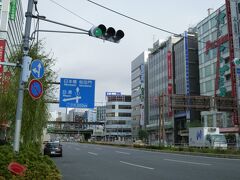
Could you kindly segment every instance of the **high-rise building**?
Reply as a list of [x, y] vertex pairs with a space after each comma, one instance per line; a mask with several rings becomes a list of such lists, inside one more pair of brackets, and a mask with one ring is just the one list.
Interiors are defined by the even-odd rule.
[[[15, 51], [19, 49], [22, 41], [23, 23], [24, 16], [22, 8], [22, 3], [21, 1], [13, 0], [0, 0], [0, 62], [8, 61], [10, 57]], [[11, 73], [7, 67], [3, 67], [3, 65], [0, 65], [0, 88], [1, 94], [5, 89], [5, 87], [9, 82], [11, 75]], [[3, 121], [0, 124], [0, 139], [1, 141], [2, 137], [6, 137], [6, 133], [8, 128], [9, 128], [9, 123], [6, 121], [1, 120]]]
[[131, 131], [131, 123], [132, 125], [131, 118], [131, 96], [129, 95], [123, 95], [119, 92], [107, 92], [106, 95], [106, 136], [107, 140], [127, 140], [131, 139], [132, 134]]
[[[225, 1], [227, 3], [201, 21], [197, 26], [198, 33], [199, 61], [200, 83], [200, 91], [201, 95], [215, 96], [220, 97], [237, 97], [237, 88], [238, 78], [236, 78], [235, 68], [233, 61], [234, 57], [239, 58], [240, 51], [239, 48], [239, 5], [239, 1]], [[224, 132], [224, 129], [228, 131], [225, 132], [234, 132], [235, 128], [230, 128], [239, 124], [238, 119], [237, 112], [234, 110], [233, 112], [219, 111], [218, 109], [214, 109], [211, 111], [205, 111], [201, 112], [202, 120], [204, 122], [204, 126], [216, 126], [221, 128], [219, 132]]]
[[132, 102], [132, 135], [134, 140], [138, 139], [138, 135], [139, 129], [143, 129], [145, 128], [145, 124], [147, 117], [147, 106], [147, 99], [145, 91], [146, 91], [147, 87], [147, 75], [146, 77], [147, 71], [147, 67], [148, 51], [144, 51], [144, 52], [140, 54], [137, 58], [132, 61], [131, 66], [131, 88], [132, 94], [131, 92]]
[[[200, 96], [199, 79], [198, 53], [197, 35], [195, 32], [195, 28], [191, 28], [183, 34], [181, 39], [173, 45], [173, 54], [174, 54], [173, 58], [174, 84], [174, 94], [180, 95], [193, 96]], [[193, 110], [189, 108], [185, 110], [174, 110], [174, 142], [176, 144], [184, 143], [188, 143], [188, 129], [189, 125], [197, 126], [197, 125], [201, 126], [200, 111]]]
[[169, 37], [168, 40], [161, 43], [158, 41], [153, 44], [153, 48], [149, 54], [148, 65], [148, 96], [149, 100], [148, 107], [148, 123], [146, 124], [146, 128], [149, 133], [149, 143], [154, 144], [165, 143], [170, 144], [174, 143], [174, 115], [172, 109], [168, 107], [170, 107], [170, 99], [166, 99], [165, 104], [169, 104], [169, 106], [167, 107], [160, 108], [160, 102], [159, 100], [161, 96], [167, 96], [173, 94], [173, 86], [174, 82], [173, 75], [173, 54], [172, 52], [173, 44], [177, 42], [181, 37]]

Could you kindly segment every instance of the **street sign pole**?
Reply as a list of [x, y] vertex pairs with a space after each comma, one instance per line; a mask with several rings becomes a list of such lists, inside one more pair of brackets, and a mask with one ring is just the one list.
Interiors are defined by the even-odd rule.
[[28, 55], [29, 49], [30, 33], [31, 29], [31, 25], [33, 6], [34, 0], [28, 0], [28, 7], [26, 15], [26, 18], [25, 31], [23, 39], [23, 47], [24, 55], [22, 59], [21, 70], [19, 85], [18, 94], [17, 108], [16, 115], [16, 122], [14, 138], [14, 150], [17, 154], [19, 151], [19, 146], [20, 140], [21, 126], [22, 114], [23, 104], [24, 90], [24, 86], [28, 79], [25, 75], [29, 73], [26, 71], [30, 70], [26, 68], [28, 63], [31, 59]]

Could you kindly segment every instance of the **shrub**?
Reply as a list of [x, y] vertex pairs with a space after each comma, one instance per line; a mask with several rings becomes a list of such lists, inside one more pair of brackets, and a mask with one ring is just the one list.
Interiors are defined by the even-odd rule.
[[[21, 149], [19, 154], [17, 155], [14, 153], [11, 146], [0, 146], [0, 180], [5, 179], [9, 180], [10, 179], [45, 179], [57, 180], [61, 179], [61, 175], [53, 161], [47, 156], [43, 156], [40, 151], [35, 148], [30, 147], [27, 149]], [[17, 162], [27, 167], [27, 169], [24, 177], [21, 177], [13, 175], [9, 172], [7, 168], [9, 164], [10, 163], [14, 161]]]

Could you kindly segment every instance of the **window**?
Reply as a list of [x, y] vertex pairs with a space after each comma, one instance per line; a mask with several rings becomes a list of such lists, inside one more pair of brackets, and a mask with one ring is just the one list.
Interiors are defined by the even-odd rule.
[[207, 81], [205, 86], [206, 90], [206, 92], [212, 91], [213, 90], [213, 86], [214, 82], [213, 84], [212, 80], [208, 80], [210, 81]]
[[131, 109], [131, 106], [129, 105], [119, 105], [119, 109]]
[[106, 117], [115, 117], [115, 113], [106, 113]]
[[200, 72], [200, 78], [203, 78], [204, 76], [204, 72], [203, 74], [204, 71], [203, 70], [205, 69], [201, 68], [199, 72]]
[[216, 16], [212, 18], [211, 21], [211, 27], [213, 28], [217, 26], [217, 23]]
[[109, 105], [105, 107], [107, 108], [105, 109], [115, 109], [115, 105]]
[[131, 113], [119, 113], [119, 117], [131, 117]]
[[229, 62], [229, 57], [225, 58], [225, 64], [228, 64]]
[[205, 67], [205, 77], [207, 77], [211, 75], [212, 74], [211, 69], [211, 65], [209, 65]]
[[204, 62], [204, 53], [203, 53], [199, 55], [199, 64], [205, 63]]
[[226, 76], [226, 81], [229, 81], [231, 77], [231, 75], [229, 74], [227, 75]]
[[213, 115], [207, 115], [207, 126], [209, 127], [213, 127]]
[[217, 73], [216, 72], [216, 63], [213, 63], [213, 74]]
[[203, 94], [204, 92], [204, 86], [203, 88], [204, 84], [202, 82], [200, 85], [200, 93]]
[[212, 49], [212, 59], [216, 58], [217, 56], [217, 48], [213, 48], [215, 49]]
[[204, 25], [203, 23], [203, 33], [207, 32], [209, 28], [208, 23], [207, 21]]
[[229, 42], [226, 42], [222, 44], [221, 43], [220, 50], [221, 55], [225, 54], [225, 53], [229, 52]]

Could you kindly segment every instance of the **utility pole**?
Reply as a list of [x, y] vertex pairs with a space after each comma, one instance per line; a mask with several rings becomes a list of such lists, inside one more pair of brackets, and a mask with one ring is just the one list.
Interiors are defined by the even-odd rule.
[[14, 140], [14, 150], [17, 154], [19, 151], [20, 138], [21, 130], [22, 113], [23, 107], [24, 88], [26, 81], [27, 83], [30, 74], [29, 71], [29, 66], [31, 62], [32, 59], [28, 56], [29, 50], [30, 33], [31, 29], [32, 12], [34, 3], [38, 1], [35, 0], [29, 0], [28, 2], [28, 6], [26, 14], [25, 13], [26, 18], [25, 31], [23, 39], [23, 52], [24, 54], [22, 60], [22, 64], [20, 64], [21, 68], [20, 81], [19, 80], [18, 98], [17, 102], [16, 121], [15, 131]]

